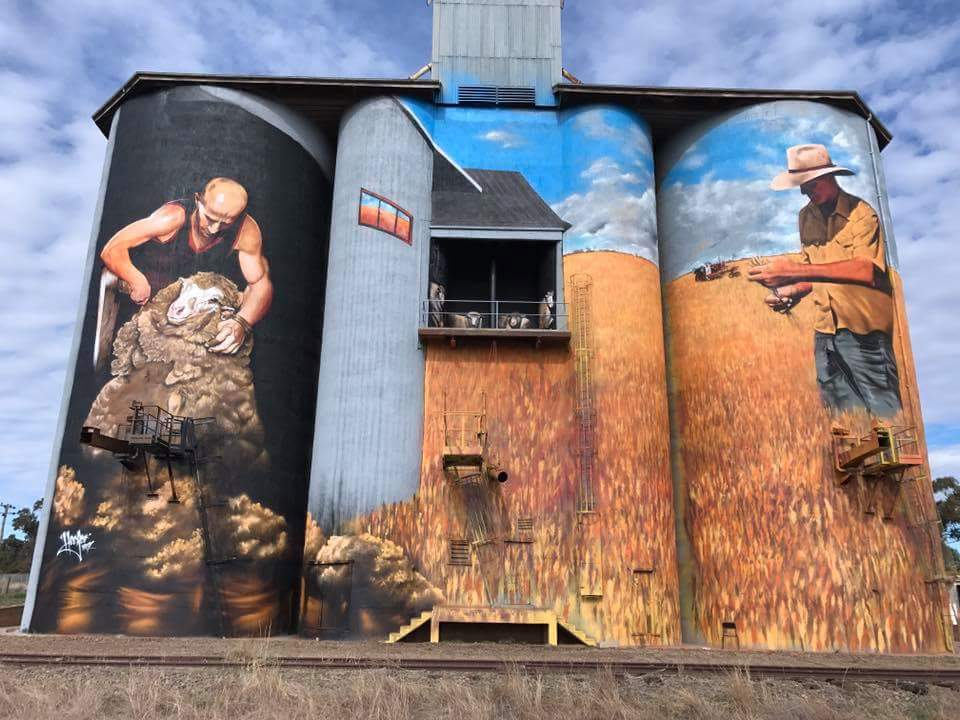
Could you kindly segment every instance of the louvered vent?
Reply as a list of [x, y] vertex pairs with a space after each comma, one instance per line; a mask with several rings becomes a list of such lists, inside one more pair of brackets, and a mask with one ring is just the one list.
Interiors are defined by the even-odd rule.
[[509, 105], [535, 105], [536, 101], [535, 89], [531, 87], [466, 86], [459, 86], [458, 91], [458, 102], [462, 104], [486, 104]]
[[449, 547], [449, 565], [471, 566], [470, 543], [466, 541], [459, 541], [451, 540]]
[[533, 543], [534, 523], [533, 517], [522, 517], [517, 519], [516, 524], [516, 538], [518, 542], [527, 543]]
[[460, 86], [458, 92], [458, 101], [461, 103], [473, 103], [496, 104], [497, 100], [497, 88], [492, 86]]
[[535, 89], [531, 87], [497, 87], [497, 104], [522, 105], [535, 105]]

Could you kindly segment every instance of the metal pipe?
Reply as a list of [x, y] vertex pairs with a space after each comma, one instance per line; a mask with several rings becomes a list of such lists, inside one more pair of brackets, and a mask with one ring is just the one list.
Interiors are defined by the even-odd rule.
[[489, 480], [501, 483], [507, 482], [509, 478], [509, 474], [498, 465], [486, 465], [486, 474]]
[[432, 71], [432, 64], [428, 63], [411, 75], [410, 74], [409, 79], [414, 81], [418, 80], [428, 73]]
[[582, 81], [571, 73], [565, 68], [562, 68], [562, 76], [571, 83], [575, 85], [581, 85]]

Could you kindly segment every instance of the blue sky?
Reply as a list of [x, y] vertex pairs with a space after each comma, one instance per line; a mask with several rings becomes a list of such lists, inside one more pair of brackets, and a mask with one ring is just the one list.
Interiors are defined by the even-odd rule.
[[558, 117], [553, 111], [491, 109], [452, 107], [436, 108], [431, 104], [407, 99], [406, 104], [438, 146], [463, 168], [518, 171], [571, 227], [564, 237], [565, 253], [589, 250], [614, 250], [641, 256], [657, 262], [656, 217], [652, 150], [647, 125], [631, 112], [617, 107], [598, 107], [568, 111]]
[[[423, 0], [230, 0], [166, 0], [162, 4], [135, 0], [8, 0], [0, 4], [0, 213], [4, 220], [4, 261], [0, 266], [0, 338], [0, 500], [24, 506], [43, 493], [64, 378], [105, 146], [89, 115], [136, 70], [221, 73], [405, 77], [430, 59], [431, 10]], [[955, 379], [960, 340], [958, 319], [956, 200], [960, 195], [960, 133], [954, 131], [960, 109], [960, 20], [956, 0], [904, 4], [885, 0], [784, 0], [763, 6], [729, 0], [660, 3], [625, 0], [568, 0], [564, 14], [565, 66], [586, 81], [675, 86], [857, 89], [897, 137], [883, 153], [925, 413], [929, 426], [934, 474], [960, 474], [960, 386]]]

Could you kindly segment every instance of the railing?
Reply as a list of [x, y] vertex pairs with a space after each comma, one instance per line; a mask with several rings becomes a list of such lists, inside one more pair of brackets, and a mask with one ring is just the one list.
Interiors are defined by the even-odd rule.
[[131, 406], [133, 413], [128, 419], [129, 424], [120, 427], [120, 438], [126, 440], [131, 440], [143, 438], [150, 438], [171, 447], [177, 447], [183, 444], [184, 434], [184, 424], [189, 418], [176, 416], [157, 406], [145, 406], [138, 402], [134, 402]]
[[568, 318], [567, 304], [554, 302], [552, 307], [541, 301], [487, 300], [446, 300], [429, 299], [422, 302], [420, 325], [426, 328], [447, 328], [467, 330], [491, 329], [510, 330], [566, 330]]
[[869, 460], [864, 464], [868, 467], [872, 465], [883, 466], [903, 463], [907, 464], [914, 460], [922, 461], [921, 449], [917, 429], [911, 426], [891, 426], [886, 428], [885, 436], [889, 440], [882, 440], [881, 445], [885, 449], [877, 456]]
[[485, 450], [485, 416], [483, 412], [461, 412], [445, 411], [443, 415], [444, 427], [444, 446], [450, 448], [471, 448], [478, 447]]

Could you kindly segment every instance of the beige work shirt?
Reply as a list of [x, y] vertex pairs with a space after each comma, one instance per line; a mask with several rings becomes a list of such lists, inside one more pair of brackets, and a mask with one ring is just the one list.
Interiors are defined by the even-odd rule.
[[842, 328], [863, 336], [875, 330], [893, 334], [893, 302], [887, 271], [884, 236], [877, 214], [868, 203], [840, 189], [834, 212], [826, 219], [819, 207], [811, 202], [799, 212], [799, 225], [803, 262], [810, 264], [830, 263], [858, 258], [870, 259], [882, 274], [882, 280], [877, 288], [848, 283], [814, 282], [812, 296], [816, 306], [815, 331], [832, 335]]

